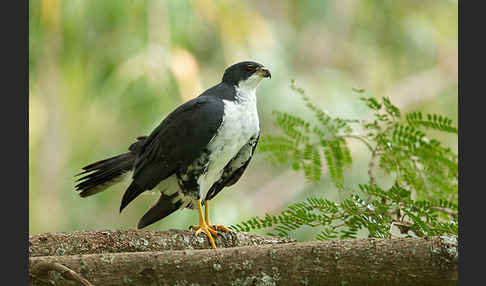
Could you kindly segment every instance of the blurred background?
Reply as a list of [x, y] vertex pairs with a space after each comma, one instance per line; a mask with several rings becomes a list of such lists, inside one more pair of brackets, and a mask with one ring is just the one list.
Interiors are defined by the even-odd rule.
[[[273, 79], [261, 83], [258, 93], [258, 105], [263, 136], [277, 132], [271, 114], [272, 110], [288, 111], [304, 117], [308, 115], [303, 103], [289, 87], [292, 78], [316, 104], [335, 116], [363, 119], [369, 118], [368, 111], [352, 88], [366, 89], [366, 95], [387, 96], [405, 112], [414, 110], [448, 115], [457, 125], [458, 91], [458, 0], [391, 1], [349, 0], [292, 1], [288, 0], [244, 1], [181, 0], [160, 1], [31, 0], [29, 4], [29, 233], [111, 229], [134, 229], [138, 220], [159, 196], [150, 193], [142, 195], [119, 214], [118, 209], [126, 186], [119, 185], [84, 200], [74, 190], [74, 176], [84, 165], [124, 152], [137, 136], [146, 135], [174, 108], [219, 82], [226, 67], [239, 61], [250, 60], [260, 62], [270, 69]], [[219, 194], [212, 202], [211, 214], [213, 223], [232, 225], [252, 216], [277, 212], [291, 203], [312, 195], [319, 195], [338, 200], [341, 196], [330, 182], [325, 169], [321, 184], [306, 182], [303, 175], [284, 165], [273, 165], [263, 153], [257, 153], [245, 174], [237, 184]], [[349, 142], [354, 160], [352, 168], [345, 173], [345, 183], [351, 185], [367, 181], [368, 151], [358, 142]], [[155, 230], [187, 227], [198, 222], [197, 212], [184, 209], [147, 228]], [[439, 138], [457, 152], [457, 136]], [[310, 231], [303, 230], [294, 235], [300, 240], [312, 239]]]

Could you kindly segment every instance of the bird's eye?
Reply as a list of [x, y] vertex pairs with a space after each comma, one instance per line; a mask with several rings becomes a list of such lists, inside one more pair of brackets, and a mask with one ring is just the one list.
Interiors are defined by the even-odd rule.
[[247, 65], [246, 68], [247, 71], [254, 71], [255, 70], [255, 66], [253, 65]]

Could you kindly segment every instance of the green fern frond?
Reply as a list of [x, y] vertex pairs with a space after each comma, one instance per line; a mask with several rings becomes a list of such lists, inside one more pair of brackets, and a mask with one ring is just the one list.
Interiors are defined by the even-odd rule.
[[440, 131], [446, 132], [453, 133], [457, 134], [457, 128], [452, 125], [452, 120], [444, 116], [435, 114], [428, 114], [424, 117], [421, 112], [412, 112], [406, 115], [406, 119], [409, 126], [416, 127], [423, 127]]
[[382, 104], [379, 103], [375, 98], [371, 97], [367, 98], [368, 97], [361, 97], [360, 100], [364, 101], [367, 106], [368, 107], [373, 110], [380, 110], [382, 108]]
[[270, 158], [275, 160], [281, 163], [285, 163], [296, 150], [293, 141], [285, 137], [281, 136], [265, 136], [260, 139], [260, 143], [258, 146], [258, 152], [265, 152], [270, 155]]
[[399, 108], [392, 104], [389, 98], [385, 97], [383, 99], [382, 97], [383, 106], [384, 106], [387, 113], [395, 118], [399, 119], [401, 117], [401, 113], [399, 109]]
[[[379, 98], [365, 97], [361, 98], [373, 113], [374, 118], [368, 122], [333, 117], [313, 103], [292, 80], [291, 88], [301, 95], [305, 105], [316, 117], [316, 123], [311, 123], [295, 115], [283, 112], [274, 112], [275, 123], [283, 132], [284, 136], [264, 136], [261, 140], [258, 150], [265, 153], [278, 162], [283, 163], [289, 160], [293, 169], [302, 171], [307, 180], [317, 182], [321, 180], [322, 166], [326, 165], [330, 179], [340, 190], [350, 194], [337, 203], [320, 197], [314, 197], [292, 204], [278, 214], [266, 214], [262, 217], [254, 217], [231, 227], [239, 231], [249, 231], [259, 229], [270, 229], [269, 235], [289, 236], [291, 232], [303, 227], [319, 227], [319, 233], [315, 239], [357, 238], [359, 231], [366, 230], [371, 237], [391, 237], [391, 224], [396, 223], [403, 235], [409, 236], [411, 232], [418, 237], [446, 234], [457, 234], [457, 195], [458, 175], [458, 156], [436, 139], [429, 139], [425, 131], [429, 129], [457, 134], [457, 130], [452, 124], [452, 120], [441, 115], [413, 112], [406, 115], [404, 123], [401, 119], [401, 111], [387, 98]], [[355, 138], [364, 143], [372, 154], [372, 158], [378, 162], [377, 166], [393, 176], [394, 183], [390, 188], [384, 189], [370, 179], [370, 184], [359, 185], [359, 190], [344, 188], [345, 169], [352, 164], [351, 152], [347, 144], [346, 138]], [[372, 169], [376, 164], [369, 164]]]
[[294, 140], [294, 144], [297, 145], [303, 142], [308, 142], [310, 137], [306, 134], [309, 133], [310, 123], [309, 123], [302, 119], [287, 113], [274, 111], [273, 114], [277, 117], [275, 122], [288, 137]]
[[277, 215], [271, 215], [267, 213], [263, 218], [257, 217], [252, 218], [229, 227], [235, 230], [247, 232], [251, 230], [255, 230], [264, 228], [273, 227], [273, 231], [276, 231], [278, 236], [288, 236], [290, 232], [295, 230], [303, 226], [313, 227], [324, 224], [328, 224], [334, 220], [338, 210], [338, 206], [333, 202], [320, 198], [308, 198], [307, 200], [290, 205], [288, 208]]

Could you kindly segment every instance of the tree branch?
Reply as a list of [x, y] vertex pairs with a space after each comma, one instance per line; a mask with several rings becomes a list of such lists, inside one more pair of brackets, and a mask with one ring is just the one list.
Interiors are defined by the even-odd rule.
[[448, 208], [438, 207], [430, 207], [430, 209], [437, 210], [442, 212], [456, 217], [458, 216], [458, 212]]
[[[104, 230], [102, 231], [89, 231], [65, 233], [48, 233], [32, 235], [29, 236], [29, 257], [42, 256], [53, 256], [87, 254], [111, 253], [128, 252], [140, 252], [170, 250], [199, 249], [206, 249], [211, 247], [205, 235], [195, 236], [193, 231], [185, 230], [152, 231], [130, 230]], [[250, 246], [266, 244], [273, 244], [295, 242], [293, 239], [250, 234], [242, 232], [234, 232], [230, 233], [224, 233], [220, 236], [214, 239], [218, 248], [223, 248], [241, 246]]]
[[[371, 239], [333, 240], [329, 241], [257, 245], [230, 248], [151, 251], [126, 253], [106, 253], [60, 256], [39, 256], [29, 258], [29, 273], [32, 285], [73, 285], [73, 281], [66, 280], [60, 275], [56, 276], [56, 282], [46, 276], [44, 265], [58, 263], [78, 273], [95, 285], [324, 285], [365, 285], [456, 285], [458, 276], [457, 237], [432, 237], [428, 238]], [[136, 236], [136, 240], [142, 236]]]
[[49, 275], [50, 280], [54, 280], [59, 279], [50, 271], [54, 271], [61, 274], [63, 278], [69, 281], [74, 281], [84, 286], [94, 286], [90, 282], [81, 276], [77, 273], [65, 266], [55, 262], [54, 263], [44, 262], [40, 262], [37, 266], [40, 273], [42, 273], [45, 275]]

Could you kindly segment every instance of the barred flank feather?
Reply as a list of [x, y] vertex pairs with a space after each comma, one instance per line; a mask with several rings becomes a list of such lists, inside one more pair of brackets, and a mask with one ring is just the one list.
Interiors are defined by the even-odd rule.
[[80, 182], [76, 186], [76, 190], [80, 191], [80, 197], [87, 197], [96, 194], [121, 181], [124, 177], [123, 175], [132, 169], [135, 159], [135, 155], [132, 153], [125, 153], [120, 155], [96, 162], [87, 166], [83, 167], [83, 171], [75, 176], [84, 175], [83, 177], [77, 179], [76, 182]]

